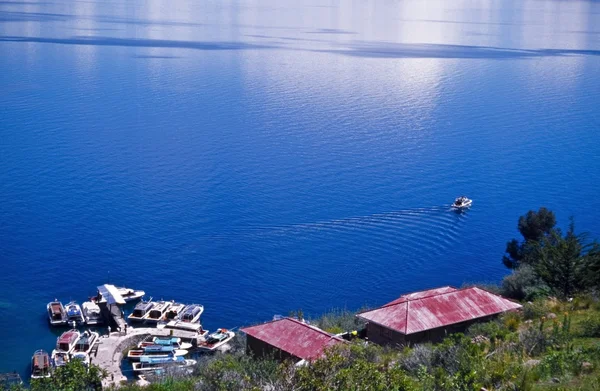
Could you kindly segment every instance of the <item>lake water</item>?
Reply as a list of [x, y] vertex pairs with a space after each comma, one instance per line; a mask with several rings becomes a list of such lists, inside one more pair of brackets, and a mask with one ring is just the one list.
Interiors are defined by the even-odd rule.
[[[84, 301], [104, 282], [144, 289], [151, 297], [204, 303], [206, 328], [233, 327], [271, 319], [273, 315], [299, 309], [313, 317], [329, 309], [383, 304], [405, 292], [437, 286], [499, 280], [507, 272], [500, 263], [505, 243], [516, 235], [517, 216], [543, 205], [555, 210], [563, 227], [573, 214], [579, 229], [600, 238], [600, 1], [336, 1], [332, 0], [274, 1], [87, 1], [0, 1], [0, 262], [3, 270], [0, 276], [0, 371], [17, 370], [27, 376], [31, 354], [38, 348], [52, 350], [56, 336], [47, 325], [45, 306], [52, 299]], [[449, 203], [463, 193], [474, 199], [474, 207], [463, 216], [449, 211]]]

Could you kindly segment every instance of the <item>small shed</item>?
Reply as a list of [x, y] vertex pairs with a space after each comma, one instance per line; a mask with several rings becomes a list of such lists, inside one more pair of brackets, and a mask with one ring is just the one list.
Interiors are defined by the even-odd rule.
[[321, 357], [326, 349], [337, 344], [346, 342], [341, 338], [298, 320], [287, 317], [262, 324], [241, 329], [247, 336], [247, 353], [259, 357], [271, 355], [280, 360], [291, 359], [295, 361], [305, 360], [310, 361]]
[[500, 296], [476, 287], [458, 289], [448, 286], [439, 288], [407, 294], [379, 308], [361, 313], [356, 315], [367, 322], [367, 337], [372, 341], [379, 344], [402, 344], [431, 341], [439, 341], [450, 333], [464, 331], [467, 327], [476, 322], [488, 320], [502, 313], [519, 309], [521, 305]]

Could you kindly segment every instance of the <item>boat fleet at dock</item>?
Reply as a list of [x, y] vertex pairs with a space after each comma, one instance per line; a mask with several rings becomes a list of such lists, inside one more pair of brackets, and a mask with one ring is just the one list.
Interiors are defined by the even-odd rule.
[[[138, 375], [143, 374], [156, 374], [167, 366], [177, 369], [188, 370], [196, 364], [195, 360], [185, 358], [191, 350], [210, 352], [216, 351], [233, 339], [235, 332], [225, 329], [218, 329], [212, 333], [202, 327], [200, 319], [205, 307], [199, 304], [184, 304], [173, 301], [164, 301], [143, 300], [144, 291], [105, 285], [113, 293], [117, 291], [121, 303], [139, 300], [127, 318], [131, 326], [155, 327], [159, 329], [181, 330], [194, 333], [197, 337], [193, 339], [194, 344], [182, 341], [181, 338], [170, 336], [150, 336], [128, 351], [126, 356], [132, 363], [133, 372]], [[45, 350], [39, 350], [34, 353], [31, 363], [32, 370], [31, 379], [50, 377], [54, 369], [66, 365], [69, 361], [80, 359], [87, 367], [92, 363], [91, 354], [100, 342], [100, 333], [90, 330], [81, 331], [77, 329], [86, 325], [94, 328], [105, 324], [107, 320], [100, 304], [114, 304], [109, 292], [104, 298], [99, 286], [99, 294], [80, 305], [74, 300], [64, 305], [57, 299], [47, 304], [48, 323], [54, 327], [70, 327], [57, 338], [56, 346], [49, 355]]]

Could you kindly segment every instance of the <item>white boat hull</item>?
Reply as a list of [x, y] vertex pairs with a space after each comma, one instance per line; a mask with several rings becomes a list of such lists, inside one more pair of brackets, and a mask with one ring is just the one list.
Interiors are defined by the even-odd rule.
[[200, 343], [199, 343], [197, 348], [200, 350], [205, 351], [210, 351], [210, 352], [218, 350], [221, 347], [231, 341], [235, 335], [235, 333], [231, 331], [228, 331], [228, 337], [216, 343], [212, 344], [206, 343], [208, 342]]

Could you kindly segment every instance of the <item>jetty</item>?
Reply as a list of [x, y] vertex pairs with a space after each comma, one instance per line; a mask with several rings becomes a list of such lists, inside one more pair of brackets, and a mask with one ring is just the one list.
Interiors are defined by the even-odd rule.
[[100, 338], [98, 344], [94, 347], [93, 352], [90, 356], [92, 363], [99, 366], [107, 371], [108, 376], [103, 381], [103, 389], [113, 385], [118, 387], [122, 381], [128, 380], [121, 370], [121, 365], [123, 358], [123, 352], [128, 348], [140, 342], [150, 336], [172, 336], [182, 338], [182, 340], [191, 342], [193, 346], [198, 346], [200, 336], [195, 332], [180, 330], [149, 328], [141, 327], [143, 328], [128, 328], [128, 332], [112, 332], [108, 335]]

